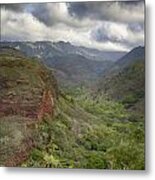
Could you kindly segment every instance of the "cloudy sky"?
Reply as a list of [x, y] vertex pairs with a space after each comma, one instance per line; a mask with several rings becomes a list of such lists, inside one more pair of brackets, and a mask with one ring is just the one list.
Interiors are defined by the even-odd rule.
[[54, 3], [47, 3], [17, 4], [13, 4], [1, 5], [1, 40], [14, 41], [41, 41], [45, 40], [52, 41], [66, 41], [70, 42], [75, 45], [79, 45], [104, 50], [117, 50], [121, 51], [128, 50], [140, 45], [144, 45], [144, 1], [129, 1], [119, 2], [115, 1], [113, 2], [86, 2]]

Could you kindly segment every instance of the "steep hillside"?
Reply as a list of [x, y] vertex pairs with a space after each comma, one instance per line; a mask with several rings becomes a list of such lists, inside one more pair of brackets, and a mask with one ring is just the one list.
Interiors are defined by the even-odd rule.
[[117, 61], [117, 68], [114, 67], [101, 78], [99, 83], [99, 87], [98, 91], [108, 95], [108, 97], [109, 97], [118, 101], [120, 101], [125, 104], [126, 107], [133, 110], [138, 113], [141, 112], [143, 116], [144, 114], [144, 108], [145, 88], [145, 67], [144, 52], [144, 48], [140, 47], [134, 49], [121, 59]]
[[0, 139], [0, 166], [43, 167], [66, 168], [89, 168], [112, 169], [144, 169], [144, 121], [131, 122], [131, 114], [125, 109], [123, 104], [112, 100], [108, 100], [102, 96], [95, 98], [85, 89], [71, 87], [64, 92], [57, 88], [57, 83], [50, 70], [45, 67], [35, 59], [31, 59], [26, 57], [18, 51], [12, 49], [4, 48], [0, 50]]
[[73, 89], [72, 93], [65, 94], [61, 94], [58, 103], [56, 116], [52, 120], [49, 116], [44, 123], [43, 121], [39, 127], [40, 131], [39, 136], [42, 141], [37, 147], [32, 150], [30, 156], [22, 165], [22, 167], [37, 167], [60, 168], [86, 168], [93, 169], [91, 168], [102, 169], [144, 169], [144, 126], [143, 122], [134, 122], [128, 121], [131, 114], [127, 112], [122, 104], [112, 101], [108, 101], [100, 97], [100, 98], [94, 100], [92, 95], [91, 95], [86, 91], [77, 89]]
[[51, 71], [50, 71], [37, 61], [34, 59], [30, 59], [26, 57], [18, 51], [14, 49], [8, 48], [0, 48], [0, 164], [10, 166], [17, 165], [22, 160], [26, 158], [30, 149], [35, 146], [36, 141], [34, 141], [37, 135], [35, 127], [37, 122], [41, 121], [43, 117], [47, 114], [54, 115], [55, 102], [58, 95], [57, 84], [55, 79]]
[[93, 83], [94, 84], [99, 77], [101, 73], [102, 72], [107, 69], [113, 64], [112, 62], [104, 61], [103, 62], [97, 61], [94, 60], [94, 61], [88, 59], [80, 55], [69, 54], [71, 55], [58, 56], [54, 56], [51, 60], [50, 58], [45, 60], [45, 64], [49, 66], [49, 67], [53, 67], [56, 71], [55, 72], [57, 78], [60, 86], [79, 86], [81, 85], [90, 87]]
[[146, 59], [145, 58], [145, 47], [140, 46], [138, 47], [137, 47], [133, 49], [128, 53], [123, 56], [122, 58], [118, 59], [116, 63], [123, 68], [124, 67], [126, 67], [132, 64], [133, 64], [138, 61]]
[[130, 51], [127, 53], [122, 57], [118, 59], [116, 59], [118, 60], [109, 67], [111, 68], [108, 68], [104, 71], [102, 73], [104, 77], [105, 74], [105, 77], [108, 73], [108, 75], [116, 73], [133, 64], [142, 60], [142, 62], [145, 58], [145, 47], [140, 46], [135, 48], [134, 48]]

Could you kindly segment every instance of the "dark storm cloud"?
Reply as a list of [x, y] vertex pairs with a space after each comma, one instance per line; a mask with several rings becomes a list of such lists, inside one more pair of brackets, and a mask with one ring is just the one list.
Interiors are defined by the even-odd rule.
[[128, 24], [128, 29], [133, 32], [137, 32], [135, 33], [140, 32], [144, 31], [144, 23], [132, 23]]
[[[73, 16], [75, 16], [79, 18], [82, 18], [86, 16], [89, 16], [90, 10], [90, 8], [88, 4], [83, 2], [70, 2], [72, 3], [68, 3], [68, 7], [69, 13]], [[91, 5], [95, 4], [91, 2]]]
[[93, 34], [92, 33], [92, 37], [95, 41], [102, 42], [100, 43], [105, 42], [106, 43], [107, 42], [118, 43], [128, 45], [130, 44], [127, 39], [121, 38], [122, 39], [115, 37], [117, 36], [108, 36], [107, 32], [106, 31], [104, 32], [99, 30], [97, 31]]
[[[38, 3], [30, 4], [26, 3], [28, 4], [2, 4], [2, 8], [16, 12], [21, 12], [19, 13], [26, 11], [27, 11], [31, 14], [41, 22], [42, 22], [46, 25], [48, 26], [52, 26], [55, 22], [55, 18], [54, 13], [52, 16], [53, 11], [51, 7], [51, 9], [49, 8], [48, 10], [48, 4], [46, 3]], [[54, 5], [53, 2], [52, 4]]]
[[[57, 24], [64, 24], [64, 25], [76, 28], [79, 28], [84, 25], [83, 24], [82, 22], [77, 19], [72, 17], [68, 12], [68, 8], [66, 4], [67, 3], [42, 3], [38, 4], [34, 4], [31, 6], [31, 10], [29, 12], [37, 19], [41, 22], [45, 24], [45, 25], [49, 27], [53, 26]], [[85, 26], [87, 24], [85, 23], [84, 23]]]
[[[144, 2], [142, 1], [123, 1], [125, 2], [118, 1], [112, 2], [108, 1], [110, 2], [74, 2], [68, 3], [68, 8], [70, 15], [79, 18], [84, 18], [86, 17], [98, 20], [117, 21], [121, 22], [136, 21], [138, 20], [139, 22], [141, 19], [140, 14], [137, 13], [142, 13], [143, 15], [143, 10]], [[140, 10], [139, 12], [137, 11]]]
[[19, 12], [23, 12], [25, 8], [25, 4], [2, 4], [1, 7], [12, 11]]
[[[125, 47], [130, 48], [135, 47], [140, 45], [144, 45], [143, 37], [142, 36], [144, 32], [143, 31], [143, 25], [141, 24], [135, 24], [137, 23], [127, 25], [127, 26], [122, 25], [122, 28], [121, 25], [117, 25], [116, 23], [112, 23], [111, 25], [106, 26], [105, 27], [103, 23], [103, 25], [97, 28], [92, 30], [91, 33], [91, 38], [95, 41], [101, 43], [105, 43], [109, 42], [115, 44], [123, 45]], [[123, 35], [126, 31], [128, 34], [127, 36]], [[120, 28], [120, 33], [118, 33], [119, 31]], [[134, 35], [134, 39], [133, 37]]]
[[94, 31], [91, 32], [91, 36], [95, 41], [100, 42], [106, 42], [121, 43], [126, 43], [126, 40], [122, 37], [123, 38], [118, 38], [116, 34], [116, 36], [111, 36], [111, 34], [107, 32], [107, 30], [102, 27], [103, 28], [99, 28]]
[[124, 0], [126, 1], [120, 1], [122, 7], [125, 6], [123, 7], [128, 6], [129, 8], [134, 6], [136, 5], [140, 5], [138, 4], [140, 3], [144, 4], [145, 2], [145, 0], [130, 0], [132, 1], [128, 0]]
[[[84, 19], [86, 18], [94, 20], [107, 21], [123, 22], [127, 23], [132, 22], [141, 22], [144, 20], [143, 16], [144, 2], [142, 1], [123, 1], [125, 2], [118, 1], [112, 2], [108, 1], [110, 2], [75, 2], [65, 3], [67, 4], [67, 8], [69, 15], [75, 19]], [[48, 26], [51, 26], [60, 21], [64, 23], [68, 22], [66, 19], [60, 18], [62, 12], [57, 9], [56, 8], [58, 3], [36, 3], [32, 4], [5, 4], [2, 6], [9, 10], [17, 12], [22, 12], [27, 10], [36, 18], [41, 22]], [[72, 23], [69, 24], [72, 25]]]
[[94, 41], [102, 42], [106, 42], [111, 40], [111, 39], [107, 34], [107, 32], [103, 29], [98, 28], [98, 29], [95, 30], [91, 32], [91, 35], [92, 39], [96, 40]]
[[55, 20], [54, 21], [54, 16], [52, 17], [49, 15], [52, 14], [52, 8], [50, 12], [47, 8], [47, 4], [34, 4], [32, 7], [32, 8], [31, 12], [33, 16], [37, 18], [37, 19], [45, 24], [45, 25], [50, 26], [54, 24]]
[[95, 32], [94, 33], [92, 32], [91, 36], [93, 39], [94, 40], [101, 43], [108, 43], [108, 42], [120, 45], [124, 45], [122, 46], [129, 48], [135, 47], [141, 45], [139, 44], [143, 45], [143, 43], [137, 42], [132, 42], [127, 39], [126, 39], [122, 37], [123, 38], [119, 38], [116, 36], [109, 36], [106, 31], [101, 31], [100, 29]]

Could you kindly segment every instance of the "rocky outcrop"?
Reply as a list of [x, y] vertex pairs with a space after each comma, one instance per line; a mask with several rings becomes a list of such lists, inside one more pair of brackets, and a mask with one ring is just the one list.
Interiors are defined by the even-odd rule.
[[43, 94], [41, 103], [38, 115], [38, 118], [39, 120], [43, 118], [44, 115], [49, 114], [53, 115], [54, 113], [54, 98], [50, 90], [45, 90]]
[[38, 60], [28, 58], [18, 51], [10, 48], [2, 48], [0, 51], [0, 132], [0, 166], [17, 166], [27, 158], [31, 149], [37, 145], [37, 124], [41, 122], [44, 116], [48, 115], [52, 118], [54, 114], [55, 106], [56, 101], [58, 97], [57, 83], [51, 71], [42, 64], [37, 61]]

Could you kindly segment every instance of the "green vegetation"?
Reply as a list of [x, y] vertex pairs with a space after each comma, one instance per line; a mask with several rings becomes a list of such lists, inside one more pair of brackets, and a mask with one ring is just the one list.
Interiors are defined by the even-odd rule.
[[129, 121], [130, 115], [121, 103], [117, 103], [104, 99], [105, 98], [97, 99], [92, 97], [82, 89], [78, 88], [67, 93], [59, 98], [57, 113], [54, 119], [49, 116], [39, 125], [38, 130], [40, 132], [39, 137], [40, 139], [37, 147], [32, 151], [28, 160], [21, 165], [25, 167], [36, 167], [79, 168], [88, 168], [111, 169], [144, 169], [144, 122], [133, 122]]
[[[143, 59], [139, 59], [141, 60], [135, 60], [135, 63], [127, 66], [125, 68], [110, 74], [102, 81], [100, 83], [99, 93], [104, 94], [106, 93], [109, 97], [118, 102], [119, 101], [127, 108], [131, 108], [134, 114], [135, 113], [144, 114], [144, 107], [145, 87], [145, 64]], [[141, 101], [143, 101], [143, 104], [140, 105]]]
[[[109, 94], [112, 98], [104, 94], [92, 94], [84, 87], [63, 89], [58, 91], [57, 84], [50, 70], [34, 59], [28, 59], [17, 51], [10, 49], [11, 52], [5, 51], [0, 54], [0, 146], [0, 164], [8, 166], [39, 167], [68, 168], [83, 168], [114, 169], [128, 169], [141, 170], [145, 168], [144, 159], [144, 112], [143, 108], [144, 104], [144, 65], [136, 64], [120, 73], [109, 81], [107, 79], [105, 86]], [[123, 96], [122, 100], [119, 96]]]

